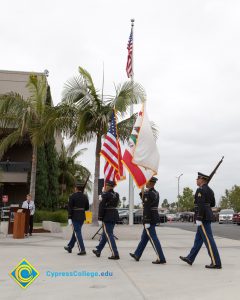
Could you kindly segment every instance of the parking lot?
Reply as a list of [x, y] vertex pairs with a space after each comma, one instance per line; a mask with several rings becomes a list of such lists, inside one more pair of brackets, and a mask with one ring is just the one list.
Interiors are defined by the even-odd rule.
[[[240, 226], [231, 223], [221, 224], [217, 223], [219, 222], [213, 222], [212, 225], [212, 230], [214, 235], [219, 237], [237, 240], [240, 240]], [[196, 226], [194, 223], [190, 222], [168, 222], [164, 224], [164, 226], [169, 227], [173, 227], [181, 229], [195, 232], [196, 230]]]
[[[104, 299], [146, 299], [153, 300], [157, 299], [172, 300], [218, 300], [231, 298], [238, 299], [239, 293], [240, 261], [239, 262], [240, 240], [215, 236], [223, 264], [223, 270], [208, 270], [204, 267], [210, 260], [204, 245], [192, 267], [179, 260], [179, 255], [186, 255], [191, 248], [194, 238], [195, 225], [191, 223], [165, 223], [157, 227], [157, 233], [160, 239], [167, 261], [167, 265], [153, 265], [152, 262], [155, 258], [155, 254], [149, 242], [140, 261], [136, 263], [128, 254], [136, 248], [142, 232], [142, 225], [127, 226], [120, 224], [116, 226], [115, 234], [118, 238], [117, 243], [121, 259], [117, 261], [110, 261], [106, 258], [111, 254], [107, 245], [100, 258], [96, 258], [92, 252], [99, 240], [91, 238], [97, 229], [89, 224], [84, 225], [83, 232], [86, 243], [87, 255], [79, 258], [76, 247], [71, 255], [63, 249], [69, 239], [63, 239], [62, 235], [49, 233], [35, 234], [29, 238], [17, 240], [9, 236], [5, 238], [0, 238], [0, 248], [3, 259], [0, 264], [0, 284], [1, 300], [55, 299], [66, 300], [71, 298]], [[25, 290], [20, 288], [8, 274], [24, 257], [40, 272], [39, 277]], [[70, 272], [75, 270], [80, 272], [111, 272], [112, 277], [93, 277], [89, 276], [73, 277], [66, 276], [52, 277], [48, 276], [49, 272]], [[235, 228], [232, 224], [224, 224], [222, 228], [232, 228], [240, 229], [236, 224]], [[213, 224], [216, 228], [222, 226], [218, 224]]]

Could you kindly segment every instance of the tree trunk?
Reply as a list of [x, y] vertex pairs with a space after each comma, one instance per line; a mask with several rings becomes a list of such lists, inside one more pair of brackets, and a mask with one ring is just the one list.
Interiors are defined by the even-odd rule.
[[101, 136], [97, 136], [96, 146], [95, 159], [95, 165], [94, 184], [93, 198], [92, 211], [92, 224], [96, 226], [97, 224], [98, 226], [98, 209], [99, 205], [98, 188], [98, 181], [100, 174], [100, 159], [101, 141]]
[[35, 193], [36, 177], [37, 161], [37, 148], [34, 144], [33, 146], [32, 159], [31, 174], [30, 189], [30, 193], [32, 197], [33, 200], [35, 200]]

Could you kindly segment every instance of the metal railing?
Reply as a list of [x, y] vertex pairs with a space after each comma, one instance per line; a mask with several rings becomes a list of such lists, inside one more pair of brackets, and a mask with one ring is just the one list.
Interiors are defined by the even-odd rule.
[[31, 169], [31, 162], [18, 162], [2, 161], [4, 162], [0, 162], [0, 170], [4, 172], [29, 172]]
[[1, 221], [8, 221], [9, 219], [9, 217], [10, 207], [2, 207], [1, 210]]

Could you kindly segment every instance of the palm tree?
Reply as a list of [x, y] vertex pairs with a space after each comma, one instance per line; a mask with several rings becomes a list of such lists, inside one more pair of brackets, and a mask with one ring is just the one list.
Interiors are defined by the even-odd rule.
[[[59, 168], [60, 172], [59, 177], [59, 182], [61, 186], [61, 195], [63, 195], [65, 191], [69, 194], [77, 180], [81, 181], [86, 180], [90, 173], [90, 171], [79, 162], [76, 159], [84, 153], [87, 149], [85, 148], [81, 149], [73, 154], [72, 149], [69, 147], [71, 146], [65, 147], [63, 143], [59, 155]], [[86, 189], [87, 191], [91, 191], [91, 185], [89, 181], [86, 185]]]
[[[79, 75], [73, 78], [66, 83], [63, 93], [62, 103], [58, 106], [54, 116], [48, 120], [48, 124], [46, 124], [47, 130], [53, 130], [53, 128], [60, 128], [72, 138], [72, 146], [74, 147], [79, 143], [88, 142], [96, 140], [95, 161], [94, 187], [93, 196], [93, 223], [94, 225], [98, 224], [97, 218], [98, 214], [98, 181], [100, 173], [100, 154], [102, 137], [106, 134], [108, 128], [108, 124], [113, 108], [115, 108], [117, 115], [123, 120], [128, 112], [129, 105], [145, 101], [145, 93], [143, 88], [138, 83], [126, 82], [116, 88], [116, 96], [105, 96], [96, 89], [91, 76], [87, 71], [80, 67], [79, 68]], [[134, 115], [122, 121], [122, 130], [119, 131], [120, 136], [123, 140], [129, 137], [136, 116]]]
[[34, 199], [35, 193], [36, 174], [37, 154], [37, 147], [43, 144], [47, 139], [47, 135], [41, 136], [38, 133], [40, 128], [46, 121], [47, 112], [50, 108], [50, 104], [46, 104], [47, 88], [48, 87], [46, 79], [44, 76], [37, 77], [36, 75], [30, 75], [27, 85], [30, 95], [28, 99], [24, 99], [20, 94], [12, 92], [0, 96], [0, 112], [1, 126], [4, 136], [1, 140], [0, 147], [0, 157], [2, 157], [7, 150], [16, 143], [21, 143], [25, 140], [30, 140], [32, 147], [32, 164], [30, 186], [30, 193]]

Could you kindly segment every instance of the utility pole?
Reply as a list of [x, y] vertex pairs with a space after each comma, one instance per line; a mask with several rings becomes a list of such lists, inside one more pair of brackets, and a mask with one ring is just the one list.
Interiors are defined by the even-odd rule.
[[178, 184], [178, 188], [177, 199], [177, 210], [179, 213], [179, 208], [180, 194], [179, 188], [180, 184], [180, 178], [183, 174], [183, 173], [178, 176], [176, 176]]

